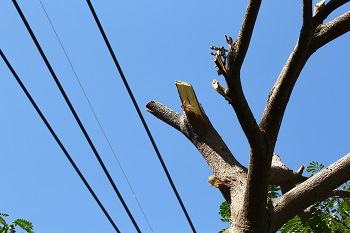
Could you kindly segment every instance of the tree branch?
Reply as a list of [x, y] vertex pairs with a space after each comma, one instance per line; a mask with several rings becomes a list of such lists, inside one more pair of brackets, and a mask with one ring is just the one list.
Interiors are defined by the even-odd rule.
[[238, 170], [246, 172], [246, 168], [235, 159], [223, 140], [214, 128], [206, 116], [207, 125], [201, 127], [207, 128], [201, 132], [206, 132], [202, 135], [194, 135], [192, 126], [187, 117], [172, 110], [160, 103], [155, 101], [150, 101], [146, 106], [148, 112], [155, 116], [184, 134], [197, 148], [203, 156], [216, 177], [222, 180], [226, 180], [237, 179], [234, 173]]
[[277, 230], [288, 220], [316, 202], [323, 200], [328, 197], [331, 192], [336, 188], [350, 179], [350, 153], [345, 156], [334, 163], [324, 170], [315, 175], [278, 198], [274, 200], [273, 207], [274, 205], [274, 213], [273, 220], [274, 224], [273, 229]]
[[320, 9], [318, 11], [313, 18], [314, 24], [316, 27], [320, 24], [322, 24], [325, 19], [335, 10], [346, 3], [350, 1], [350, 0], [332, 0], [330, 1]]
[[181, 114], [176, 112], [162, 104], [158, 102], [154, 101], [150, 101], [146, 106], [146, 110], [159, 119], [181, 132], [188, 138], [190, 137], [188, 130], [187, 132], [187, 127], [185, 126], [185, 122], [184, 115]]
[[262, 0], [250, 0], [246, 10], [246, 12], [237, 40], [233, 49], [235, 50], [234, 53], [234, 59], [229, 66], [229, 72], [235, 72], [236, 74], [239, 73], [249, 47], [255, 24], [258, 14]]
[[301, 43], [305, 43], [305, 47], [307, 47], [310, 41], [312, 33], [313, 26], [312, 13], [312, 0], [303, 0], [303, 5], [302, 9], [303, 13], [303, 22], [300, 38]]
[[[192, 132], [199, 130], [193, 129], [197, 125], [192, 125], [190, 119], [184, 114], [182, 115], [155, 101], [151, 101], [146, 105], [147, 111], [166, 123], [183, 133], [196, 147], [203, 157], [213, 172], [214, 175], [209, 179], [209, 182], [220, 190], [226, 201], [231, 202], [231, 212], [233, 213], [239, 209], [239, 205], [243, 202], [243, 191], [246, 185], [247, 169], [236, 160], [228, 148], [223, 140], [214, 128], [203, 111], [204, 117], [207, 123], [200, 126], [206, 129], [200, 129], [201, 135], [196, 134]], [[221, 182], [215, 184], [213, 180]]]
[[311, 55], [309, 47], [313, 35], [312, 30], [312, 0], [303, 0], [303, 23], [298, 42], [297, 43], [293, 51], [285, 65], [275, 84], [271, 90], [268, 99], [268, 101], [261, 120], [260, 125], [261, 130], [267, 134], [272, 148], [274, 148], [282, 121], [285, 110], [291, 94], [302, 69]]
[[256, 148], [261, 147], [262, 141], [261, 133], [257, 123], [248, 104], [243, 92], [240, 77], [240, 71], [247, 52], [249, 47], [253, 31], [262, 0], [250, 0], [246, 10], [243, 22], [236, 42], [233, 42], [231, 37], [225, 37], [228, 44], [227, 64], [226, 68], [222, 66], [221, 58], [217, 56], [215, 60], [220, 72], [224, 75], [227, 84], [227, 88], [225, 97], [233, 107], [238, 119], [251, 147]]
[[321, 25], [317, 27], [312, 40], [311, 45], [312, 52], [314, 52], [321, 47], [333, 40], [337, 38], [350, 31], [350, 11], [348, 11], [340, 16], [324, 25]]

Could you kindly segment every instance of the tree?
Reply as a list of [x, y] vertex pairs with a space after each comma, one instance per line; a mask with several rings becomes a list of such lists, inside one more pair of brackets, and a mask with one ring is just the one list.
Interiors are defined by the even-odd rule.
[[[295, 84], [304, 66], [308, 60], [317, 50], [331, 41], [347, 33], [350, 29], [350, 10], [327, 23], [323, 23], [329, 15], [350, 0], [331, 0], [326, 4], [324, 0], [316, 4], [312, 11], [312, 0], [302, 0], [302, 26], [297, 43], [270, 92], [267, 101], [261, 120], [257, 122], [246, 99], [242, 88], [240, 72], [251, 40], [254, 27], [262, 0], [250, 0], [237, 38], [234, 42], [231, 37], [226, 36], [227, 48], [213, 46], [218, 74], [224, 76], [227, 85], [227, 89], [214, 80], [212, 84], [215, 90], [225, 98], [233, 108], [250, 147], [248, 167], [243, 166], [233, 155], [223, 140], [214, 128], [200, 105], [190, 84], [182, 82], [176, 83], [180, 97], [184, 114], [178, 113], [156, 101], [149, 102], [146, 107], [149, 112], [185, 135], [195, 146], [202, 155], [213, 172], [209, 180], [212, 185], [218, 188], [229, 205], [231, 214], [230, 228], [224, 232], [247, 233], [260, 233], [275, 232], [296, 215], [302, 216], [306, 214], [313, 205], [322, 201], [335, 194], [335, 189], [350, 179], [350, 154], [346, 155], [328, 167], [309, 178], [302, 175], [304, 166], [295, 171], [288, 168], [274, 152], [275, 147], [283, 118], [287, 105]], [[268, 198], [268, 185], [280, 185], [282, 195], [275, 198]]]
[[[341, 188], [333, 191], [332, 196], [321, 202], [316, 203], [308, 208], [303, 215], [297, 216], [287, 222], [279, 231], [283, 233], [298, 232], [321, 232], [325, 233], [340, 232], [350, 232], [350, 191], [350, 183], [348, 180]], [[226, 201], [221, 204], [219, 213], [221, 216], [221, 222], [229, 222], [231, 215], [230, 209]], [[307, 172], [310, 172], [312, 176], [321, 171], [324, 167], [324, 165], [314, 161], [313, 160], [307, 168]], [[279, 187], [274, 185], [270, 185], [268, 196], [270, 198], [276, 198], [281, 195]], [[222, 233], [227, 229], [223, 229], [218, 233]]]

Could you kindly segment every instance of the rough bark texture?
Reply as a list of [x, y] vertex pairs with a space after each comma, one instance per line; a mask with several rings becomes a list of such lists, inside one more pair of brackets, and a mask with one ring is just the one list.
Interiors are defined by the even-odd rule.
[[[241, 28], [235, 42], [229, 37], [225, 37], [228, 44], [228, 50], [217, 51], [215, 63], [218, 67], [218, 72], [225, 77], [227, 88], [224, 88], [214, 80], [214, 88], [231, 104], [250, 145], [249, 166], [245, 167], [237, 161], [220, 136], [214, 128], [205, 114], [200, 122], [187, 108], [192, 106], [187, 104], [183, 114], [177, 113], [158, 102], [152, 101], [147, 104], [147, 110], [161, 120], [170, 125], [182, 133], [191, 141], [201, 154], [213, 172], [213, 176], [209, 177], [209, 182], [219, 190], [230, 205], [231, 213], [231, 226], [225, 233], [260, 233], [275, 232], [287, 221], [296, 215], [302, 213], [305, 217], [312, 210], [312, 206], [315, 202], [323, 200], [331, 195], [349, 196], [349, 192], [333, 191], [340, 185], [350, 179], [350, 153], [337, 161], [326, 169], [309, 179], [303, 176], [304, 164], [296, 171], [290, 170], [274, 152], [275, 145], [286, 108], [295, 84], [304, 66], [312, 54], [329, 42], [346, 33], [350, 30], [350, 11], [343, 14], [323, 25], [327, 17], [335, 10], [342, 6], [350, 0], [332, 0], [325, 4], [322, 0], [313, 8], [311, 0], [302, 0], [302, 27], [295, 47], [270, 92], [261, 120], [258, 124], [242, 91], [240, 71], [250, 44], [255, 24], [262, 0], [250, 0], [248, 4]], [[281, 186], [283, 195], [273, 200], [267, 198], [268, 188], [271, 184]], [[222, 55], [228, 60], [226, 65], [221, 59]]]

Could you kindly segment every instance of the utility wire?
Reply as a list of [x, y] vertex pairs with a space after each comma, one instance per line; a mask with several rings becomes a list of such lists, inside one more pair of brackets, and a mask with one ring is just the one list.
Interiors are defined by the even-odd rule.
[[166, 175], [173, 190], [180, 204], [189, 224], [193, 232], [196, 233], [196, 231], [192, 222], [185, 207], [175, 186], [164, 162], [156, 144], [151, 133], [143, 116], [138, 105], [130, 88], [121, 68], [112, 48], [106, 35], [101, 24], [95, 11], [92, 5], [90, 0], [87, 0], [87, 2], [95, 20], [107, 46], [109, 51], [118, 70], [124, 84], [132, 101], [137, 112], [139, 116], [150, 140]]
[[112, 225], [116, 232], [120, 233], [120, 232], [116, 225], [94, 192], [73, 160], [60, 140], [41, 111], [28, 91], [15, 71], [11, 65], [2, 51], [3, 50], [0, 50], [0, 54], [9, 69], [26, 95], [29, 100], [52, 135], [71, 164], [93, 197], [109, 221]]
[[117, 188], [114, 182], [102, 160], [95, 147], [83, 125], [75, 110], [70, 101], [58, 79], [49, 62], [41, 47], [25, 17], [16, 1], [16, 0], [12, 1], [16, 8], [29, 33], [31, 36], [44, 61], [61, 93], [70, 109], [73, 115], [84, 135], [94, 153], [104, 172], [112, 186], [119, 199], [137, 231], [137, 232], [142, 233], [138, 226], [134, 218], [124, 200]]
[[135, 200], [139, 207], [152, 233], [154, 231], [153, 230], [139, 201], [123, 168], [105, 132], [102, 126], [92, 105], [88, 97], [78, 76], [66, 51], [50, 18], [41, 0], [39, 0], [39, 1], [44, 12], [59, 43], [71, 68], [77, 81], [78, 81], [80, 87], [83, 93], [92, 112], [96, 121], [98, 124], [100, 129], [103, 134], [105, 139], [108, 144], [110, 149], [116, 160], [119, 166], [128, 185], [135, 199]]

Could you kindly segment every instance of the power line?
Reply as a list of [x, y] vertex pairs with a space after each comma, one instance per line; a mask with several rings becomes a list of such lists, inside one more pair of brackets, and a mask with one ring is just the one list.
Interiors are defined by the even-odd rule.
[[137, 231], [137, 232], [142, 233], [138, 226], [134, 218], [125, 202], [115, 184], [107, 169], [102, 160], [94, 145], [89, 136], [82, 123], [70, 101], [58, 79], [49, 62], [41, 47], [32, 30], [20, 8], [16, 1], [17, 0], [12, 0], [13, 4], [15, 5], [16, 9], [20, 16], [37, 48], [52, 76], [55, 82], [66, 102], [75, 119], [83, 133], [90, 146], [94, 153], [99, 163], [117, 195], [123, 206], [128, 215]]
[[105, 139], [107, 142], [112, 153], [118, 164], [127, 183], [135, 199], [135, 200], [141, 211], [152, 233], [154, 231], [153, 230], [139, 201], [135, 193], [119, 160], [102, 126], [92, 105], [86, 93], [80, 80], [66, 51], [50, 18], [41, 0], [39, 0], [39, 1], [44, 12], [59, 43], [71, 68], [78, 83], [83, 93], [92, 112], [96, 121], [98, 124], [100, 129], [103, 134]]
[[0, 48], [0, 54], [9, 69], [26, 95], [29, 100], [52, 135], [71, 164], [93, 197], [109, 221], [112, 225], [116, 232], [120, 233], [120, 232], [116, 225], [94, 192], [73, 160], [56, 134], [43, 114], [28, 91], [15, 71], [9, 62], [4, 54]]
[[107, 46], [109, 51], [118, 70], [124, 84], [132, 101], [135, 108], [144, 127], [151, 142], [165, 173], [178, 200], [190, 226], [193, 232], [195, 233], [196, 231], [192, 222], [183, 203], [177, 190], [168, 171], [160, 153], [151, 133], [143, 116], [131, 90], [125, 77], [117, 59], [115, 55], [107, 37], [100, 22], [96, 13], [92, 5], [90, 0], [87, 0], [87, 2], [95, 20]]

